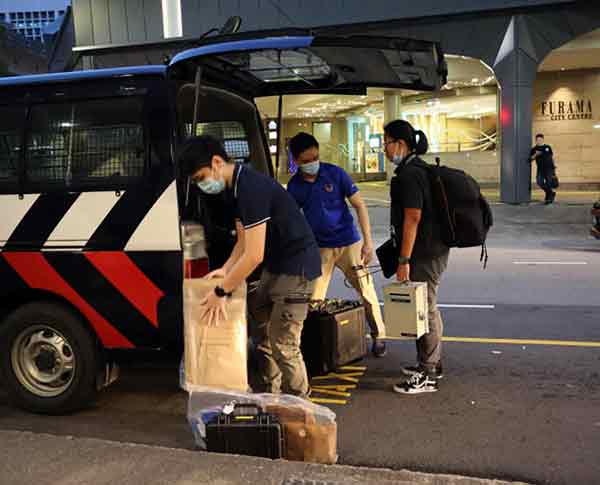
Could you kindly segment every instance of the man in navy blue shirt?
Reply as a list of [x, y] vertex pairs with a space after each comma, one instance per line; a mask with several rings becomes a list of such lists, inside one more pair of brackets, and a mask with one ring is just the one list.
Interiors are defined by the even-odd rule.
[[[341, 268], [347, 279], [359, 293], [364, 303], [367, 317], [373, 339], [372, 353], [378, 357], [383, 357], [386, 352], [384, 339], [385, 328], [377, 295], [367, 267], [373, 257], [373, 244], [367, 207], [351, 178], [341, 167], [319, 161], [319, 144], [311, 134], [299, 133], [290, 142], [290, 150], [299, 170], [291, 179], [287, 188], [302, 210], [312, 229], [320, 249], [322, 274], [315, 284], [313, 299], [318, 300], [324, 299], [335, 267]], [[346, 200], [356, 209], [363, 237], [362, 242]]]
[[221, 286], [217, 286], [202, 303], [206, 308], [206, 314], [209, 324], [217, 324], [221, 318], [226, 318], [226, 298], [252, 274], [262, 262], [265, 266], [258, 288], [250, 301], [250, 312], [254, 318], [250, 330], [257, 347], [259, 361], [259, 376], [262, 392], [276, 393], [282, 392], [307, 398], [309, 387], [306, 369], [300, 349], [300, 339], [315, 281], [321, 274], [319, 250], [311, 230], [294, 200], [275, 180], [258, 172], [247, 166], [231, 163], [221, 143], [210, 135], [190, 138], [182, 148], [179, 160], [184, 175], [190, 177], [205, 194], [217, 194], [225, 192], [233, 204], [236, 215], [237, 242], [231, 255], [223, 267], [209, 274], [208, 278], [224, 278]]

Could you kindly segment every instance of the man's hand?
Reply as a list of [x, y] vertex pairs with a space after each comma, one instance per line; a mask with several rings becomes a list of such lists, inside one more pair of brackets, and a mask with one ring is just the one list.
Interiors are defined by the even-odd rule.
[[362, 265], [367, 266], [373, 260], [374, 252], [373, 246], [369, 244], [364, 244], [362, 247], [361, 254]]
[[226, 276], [226, 272], [225, 268], [222, 267], [207, 274], [204, 278], [206, 279], [210, 279], [223, 278]]
[[227, 319], [226, 304], [226, 299], [218, 297], [212, 290], [200, 303], [203, 308], [202, 319], [207, 321], [207, 326], [218, 326], [221, 320]]
[[402, 264], [398, 266], [398, 268], [396, 274], [397, 281], [402, 282], [406, 282], [410, 281], [410, 264]]

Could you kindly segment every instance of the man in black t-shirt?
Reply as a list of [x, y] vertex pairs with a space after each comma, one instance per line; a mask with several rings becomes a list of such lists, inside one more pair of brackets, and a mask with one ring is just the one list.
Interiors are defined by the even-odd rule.
[[300, 348], [301, 333], [316, 279], [321, 275], [321, 261], [318, 247], [312, 231], [293, 198], [274, 180], [246, 166], [231, 163], [221, 143], [210, 135], [190, 138], [183, 147], [179, 159], [184, 175], [190, 177], [205, 194], [217, 194], [225, 191], [234, 207], [236, 218], [237, 241], [232, 253], [223, 267], [209, 274], [208, 278], [224, 278], [223, 283], [203, 301], [209, 324], [215, 324], [226, 315], [226, 298], [250, 276], [262, 262], [265, 266], [259, 286], [250, 302], [250, 312], [255, 319], [250, 330], [255, 341], [260, 362], [259, 376], [263, 392], [276, 393], [280, 392], [307, 397], [309, 390], [307, 374]]
[[545, 143], [544, 135], [539, 133], [536, 137], [536, 145], [530, 150], [530, 162], [536, 161], [537, 169], [536, 181], [539, 186], [545, 193], [545, 203], [549, 204], [553, 203], [556, 197], [556, 193], [551, 186], [551, 181], [555, 174], [555, 167], [553, 159], [553, 152], [551, 147]]
[[398, 265], [396, 279], [400, 282], [412, 281], [427, 283], [429, 332], [417, 339], [417, 366], [402, 367], [403, 373], [410, 376], [409, 380], [394, 386], [394, 391], [403, 394], [414, 394], [438, 391], [438, 380], [443, 377], [442, 350], [443, 320], [437, 306], [437, 296], [442, 276], [448, 265], [449, 249], [442, 241], [433, 205], [433, 201], [426, 163], [418, 156], [427, 152], [427, 140], [424, 132], [416, 130], [405, 120], [395, 120], [384, 127], [384, 144], [386, 156], [396, 167], [390, 186], [391, 208], [391, 223], [399, 250]]

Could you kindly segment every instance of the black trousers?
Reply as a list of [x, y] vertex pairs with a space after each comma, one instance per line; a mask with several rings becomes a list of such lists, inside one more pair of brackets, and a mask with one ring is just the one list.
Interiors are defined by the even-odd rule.
[[538, 167], [536, 180], [538, 185], [545, 193], [545, 198], [547, 201], [551, 199], [554, 193], [553, 189], [551, 187], [551, 178], [553, 175], [554, 171], [552, 168], [548, 168]]

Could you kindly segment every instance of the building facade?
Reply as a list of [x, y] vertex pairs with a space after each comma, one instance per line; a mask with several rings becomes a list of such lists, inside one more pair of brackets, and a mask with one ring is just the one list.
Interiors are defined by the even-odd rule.
[[[600, 184], [600, 140], [600, 118], [598, 104], [600, 61], [600, 3], [565, 0], [455, 0], [444, 2], [425, 0], [420, 2], [373, 0], [367, 3], [361, 0], [243, 0], [73, 0], [77, 46], [102, 46], [151, 42], [143, 56], [98, 57], [89, 66], [107, 66], [119, 63], [159, 62], [166, 50], [174, 52], [183, 45], [174, 40], [198, 38], [202, 33], [219, 26], [232, 14], [243, 17], [242, 31], [277, 28], [312, 27], [317, 32], [394, 36], [439, 41], [449, 60], [449, 83], [438, 93], [371, 90], [364, 96], [323, 96], [285, 97], [280, 152], [286, 153], [286, 140], [299, 130], [312, 132], [322, 143], [323, 158], [339, 163], [359, 178], [380, 177], [386, 169], [381, 148], [382, 127], [393, 118], [406, 118], [427, 133], [431, 143], [430, 158], [441, 157], [444, 162], [471, 171], [483, 184], [501, 185], [502, 200], [511, 204], [529, 201], [532, 170], [527, 160], [534, 132], [544, 131], [555, 150], [562, 182]], [[264, 99], [258, 103], [266, 122], [271, 123], [276, 115], [278, 100]], [[289, 162], [280, 166], [282, 178], [295, 168]]]
[[11, 29], [29, 40], [37, 40], [43, 43], [45, 41], [44, 36], [45, 29], [55, 23], [60, 22], [70, 4], [70, 0], [24, 0], [20, 1], [8, 1], [0, 2], [0, 21], [8, 25]]

